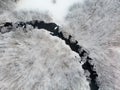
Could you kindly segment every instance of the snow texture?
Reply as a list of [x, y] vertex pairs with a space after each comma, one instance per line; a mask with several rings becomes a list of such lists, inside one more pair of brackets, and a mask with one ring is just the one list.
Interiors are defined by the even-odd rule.
[[70, 7], [72, 5], [75, 3], [83, 3], [84, 0], [20, 0], [20, 2], [18, 2], [18, 8], [16, 9], [22, 10], [26, 10], [24, 9], [29, 10], [36, 10], [42, 12], [48, 13], [53, 19], [55, 21], [62, 22], [67, 14]]
[[[39, 4], [34, 5], [29, 3], [25, 3], [25, 4], [21, 1], [17, 4], [17, 8], [14, 8], [18, 11], [15, 11], [11, 8], [8, 9], [9, 5], [8, 2], [3, 2], [7, 4], [4, 8], [0, 1], [1, 7], [8, 11], [1, 14], [0, 17], [0, 22], [2, 23], [8, 21], [14, 21], [12, 22], [21, 21], [33, 20], [35, 19], [44, 20], [48, 22], [52, 21], [56, 21], [57, 23], [61, 22], [60, 25], [63, 24], [62, 28], [65, 28], [62, 30], [74, 36], [76, 40], [78, 40], [79, 44], [86, 48], [90, 52], [90, 56], [94, 61], [95, 69], [97, 70], [100, 89], [98, 90], [120, 90], [120, 52], [120, 14], [120, 0], [85, 0], [82, 4], [77, 3], [70, 7], [72, 0], [71, 0], [69, 5], [66, 0], [67, 4], [61, 0], [61, 5], [57, 5], [57, 0], [49, 3], [46, 7], [41, 5], [41, 7], [45, 7], [45, 13], [38, 8]], [[73, 55], [67, 53], [73, 53], [65, 44], [61, 45], [61, 40], [57, 39], [60, 44], [57, 44], [51, 36], [46, 37], [43, 32], [37, 33], [32, 31], [32, 34], [30, 31], [28, 36], [21, 32], [18, 34], [14, 34], [17, 32], [13, 32], [5, 34], [4, 35], [0, 34], [0, 41], [1, 45], [0, 52], [1, 50], [0, 59], [0, 68], [0, 79], [2, 89], [0, 90], [5, 90], [5, 88], [8, 90], [19, 90], [19, 88], [24, 87], [22, 90], [27, 89], [29, 90], [32, 89], [32, 84], [33, 86], [39, 77], [34, 75], [43, 75], [43, 79], [39, 79], [45, 83], [36, 83], [35, 88], [39, 87], [43, 88], [44, 86], [46, 90], [49, 87], [45, 87], [46, 85], [50, 86], [52, 90], [64, 90], [68, 85], [68, 90], [89, 90], [89, 86], [83, 74], [83, 71], [80, 64], [76, 60]], [[61, 83], [55, 82], [51, 83], [49, 82], [54, 80], [49, 77], [48, 68], [43, 65], [45, 64], [35, 63], [39, 61], [43, 63], [42, 60], [48, 60], [47, 62], [52, 64], [56, 60], [58, 61], [55, 66], [59, 68], [50, 69], [54, 71], [56, 76], [53, 78], [57, 80], [61, 77]], [[67, 81], [64, 75], [66, 69], [59, 69], [63, 65], [62, 61], [66, 60], [68, 65], [71, 63], [74, 67], [67, 69], [70, 72], [72, 72], [68, 78], [74, 80], [75, 74], [78, 75], [75, 84], [70, 81], [72, 80]], [[26, 66], [30, 63], [26, 61], [34, 61], [33, 66], [35, 66], [31, 72], [29, 71], [31, 67]], [[46, 52], [40, 56], [38, 54], [42, 51], [46, 50], [46, 48], [50, 48], [50, 51]], [[17, 41], [23, 46], [17, 45], [10, 45]], [[52, 4], [54, 8], [50, 10], [46, 8]], [[54, 9], [56, 5], [60, 8], [60, 13], [58, 9]], [[72, 84], [74, 89], [69, 89], [69, 87]], [[36, 38], [37, 35], [43, 39], [43, 40]], [[13, 54], [17, 54], [18, 53], [17, 57], [11, 55]], [[36, 58], [31, 58], [33, 53]], [[57, 47], [60, 51], [59, 53], [56, 51]], [[62, 75], [56, 72], [60, 70]], [[32, 47], [33, 52], [28, 49]], [[42, 73], [38, 73], [39, 70], [43, 71]], [[80, 77], [77, 72], [80, 71]], [[38, 59], [36, 59], [37, 57], [43, 57]], [[60, 63], [60, 67], [56, 66]], [[40, 44], [41, 48], [37, 46]], [[15, 61], [18, 65], [14, 64]], [[59, 46], [55, 47], [56, 43], [57, 45]], [[11, 59], [15, 57], [17, 59]], [[76, 87], [80, 85], [80, 88]], [[66, 15], [66, 10], [68, 12]], [[37, 51], [39, 53], [34, 53]], [[48, 79], [49, 81], [44, 81]], [[55, 87], [51, 85], [56, 85]], [[63, 53], [63, 56], [60, 55]], [[12, 51], [16, 49], [16, 51]], [[40, 49], [39, 51], [36, 49]], [[67, 61], [71, 60], [71, 62]], [[62, 83], [65, 82], [64, 85]], [[31, 9], [30, 4], [32, 7]], [[64, 58], [61, 60], [59, 59]], [[27, 0], [24, 1], [27, 2]], [[39, 90], [45, 90], [41, 89]], [[16, 37], [11, 37], [14, 36]]]
[[77, 54], [70, 49], [66, 44], [65, 46], [65, 42], [56, 37], [51, 36], [47, 31], [34, 29], [28, 32], [29, 33], [24, 33], [22, 29], [21, 28], [17, 30], [16, 31], [0, 35], [0, 62], [0, 90], [89, 90], [89, 85], [85, 78], [83, 69], [81, 68], [81, 64], [79, 63], [79, 59], [78, 54]]

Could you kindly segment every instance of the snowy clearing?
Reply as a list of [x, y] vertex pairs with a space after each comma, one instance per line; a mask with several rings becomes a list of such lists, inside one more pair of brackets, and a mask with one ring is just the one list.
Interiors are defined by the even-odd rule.
[[48, 13], [52, 16], [50, 17], [53, 17], [53, 20], [61, 21], [65, 19], [64, 18], [67, 14], [69, 7], [75, 3], [83, 3], [84, 0], [55, 0], [57, 1], [53, 0], [20, 0], [20, 2], [18, 2], [18, 8], [16, 9], [21, 10], [39, 10], [39, 11]]

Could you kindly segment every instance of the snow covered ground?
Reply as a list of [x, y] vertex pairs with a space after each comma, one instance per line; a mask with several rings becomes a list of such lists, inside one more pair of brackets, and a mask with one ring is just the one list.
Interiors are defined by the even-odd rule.
[[69, 10], [70, 6], [74, 4], [75, 3], [83, 3], [84, 0], [20, 0], [18, 3], [18, 8], [16, 9], [23, 10], [33, 10], [47, 13], [52, 17], [54, 21], [56, 21], [61, 22], [62, 20], [62, 23]]
[[0, 90], [89, 90], [89, 84], [87, 81], [80, 63], [79, 62], [79, 58], [78, 54], [72, 51], [71, 51], [70, 47], [66, 45], [64, 41], [59, 39], [58, 37], [54, 37], [50, 35], [48, 31], [42, 30], [32, 29], [34, 30], [27, 32], [29, 33], [24, 33], [22, 29], [20, 29], [13, 32], [12, 32], [4, 34], [0, 34], [0, 61]]
[[[68, 23], [66, 25], [61, 28], [64, 28], [63, 31], [66, 31], [68, 33], [74, 36], [76, 40], [78, 40], [79, 44], [86, 48], [86, 49], [90, 51], [90, 57], [92, 57], [94, 61], [95, 67], [99, 76], [98, 76], [99, 85], [100, 85], [100, 90], [120, 90], [120, 1], [119, 0], [85, 0], [84, 2], [83, 0], [56, 0], [56, 1], [48, 0], [21, 0], [17, 3], [17, 8], [15, 8], [17, 11], [10, 11], [4, 14], [0, 15], [0, 22], [5, 22], [5, 21], [24, 21], [25, 20], [39, 19], [39, 20], [44, 20], [49, 22], [49, 21], [62, 22], [59, 24], [66, 23], [64, 21], [67, 21]], [[2, 54], [0, 54], [0, 58], [2, 58], [2, 59], [0, 59], [1, 62], [0, 65], [1, 73], [0, 73], [1, 77], [0, 78], [1, 79], [1, 84], [0, 85], [3, 85], [3, 86], [1, 86], [3, 90], [4, 90], [4, 88], [10, 86], [10, 89], [9, 88], [7, 90], [20, 90], [18, 89], [20, 87], [18, 84], [21, 83], [21, 80], [26, 79], [24, 80], [26, 83], [28, 80], [26, 80], [32, 78], [32, 80], [35, 77], [37, 70], [35, 70], [35, 74], [32, 72], [29, 77], [21, 77], [19, 80], [18, 76], [20, 72], [22, 72], [22, 75], [24, 72], [26, 73], [29, 74], [29, 68], [26, 69], [26, 72], [23, 69], [25, 69], [26, 66], [27, 65], [30, 63], [25, 61], [27, 61], [27, 58], [23, 57], [19, 55], [21, 58], [26, 58], [21, 63], [19, 57], [15, 57], [12, 54], [15, 54], [16, 51], [12, 51], [13, 49], [17, 49], [21, 51], [17, 51], [17, 53], [21, 53], [22, 54], [21, 52], [24, 52], [24, 55], [26, 55], [29, 58], [28, 56], [31, 56], [32, 51], [30, 51], [31, 53], [28, 53], [31, 46], [33, 49], [30, 50], [33, 50], [34, 54], [36, 49], [41, 49], [38, 47], [36, 47], [33, 44], [34, 41], [39, 43], [35, 43], [36, 46], [39, 45], [42, 47], [44, 46], [44, 48], [46, 50], [46, 48], [54, 47], [56, 45], [56, 41], [55, 38], [54, 39], [51, 39], [52, 37], [49, 36], [46, 38], [46, 35], [43, 34], [41, 31], [40, 33], [37, 33], [38, 36], [42, 36], [40, 38], [41, 41], [40, 42], [38, 38], [36, 38], [36, 32], [30, 33], [30, 36], [28, 35], [25, 36], [25, 35], [20, 36], [22, 33], [20, 33], [18, 34], [19, 38], [16, 35], [15, 38], [11, 36], [8, 35], [14, 35], [10, 33], [3, 35], [0, 34], [0, 42], [1, 42], [1, 44], [0, 44], [2, 48], [0, 48]], [[59, 39], [57, 39], [57, 45], [54, 49], [50, 49], [52, 51], [49, 53], [46, 52], [48, 56], [47, 58], [45, 55], [42, 56], [42, 55], [40, 56], [38, 54], [36, 56], [33, 57], [43, 57], [42, 59], [44, 60], [45, 59], [46, 60], [46, 58], [48, 59], [48, 62], [50, 62], [49, 60], [52, 60], [51, 64], [54, 63], [55, 60], [58, 60], [56, 67], [57, 67], [58, 62], [60, 62], [61, 60], [59, 60], [60, 58], [63, 58], [62, 61], [67, 60], [73, 60], [68, 58], [70, 54], [71, 55], [72, 51], [65, 45], [65, 43], [60, 40], [59, 42]], [[75, 78], [76, 76], [73, 75], [73, 73], [76, 73], [78, 76], [76, 77], [79, 78], [78, 82], [76, 79], [72, 80], [78, 83], [77, 84], [80, 83], [81, 86], [83, 86], [81, 90], [89, 90], [88, 83], [85, 81], [85, 78], [83, 74], [83, 72], [80, 65], [80, 68], [77, 63], [73, 61], [73, 66], [74, 66], [73, 71], [75, 71], [76, 66], [79, 67], [79, 69], [77, 67], [76, 72], [72, 72], [71, 67], [69, 71], [72, 72], [70, 75], [73, 75]], [[67, 54], [68, 56], [61, 56], [60, 54], [57, 56], [56, 55], [53, 55], [53, 57], [50, 56], [52, 54], [51, 52], [54, 52], [55, 53], [59, 51], [56, 51], [56, 49], [59, 49], [60, 50], [60, 53]], [[46, 83], [44, 85], [46, 85], [47, 84], [49, 86], [51, 84], [51, 85], [55, 85], [56, 83], [48, 83], [44, 81], [47, 77], [47, 80], [52, 81], [48, 74], [48, 76], [44, 76], [44, 80], [43, 81]], [[14, 44], [17, 44], [13, 42], [20, 41], [19, 39], [21, 38], [23, 38], [20, 43], [24, 46], [13, 45]], [[33, 85], [34, 86], [33, 81], [28, 82], [27, 85], [25, 85], [25, 90], [26, 90], [27, 86]], [[18, 68], [13, 68], [17, 66], [16, 63], [18, 64], [18, 66], [20, 66], [21, 71], [20, 72], [16, 71], [18, 69], [19, 70], [19, 67]], [[67, 82], [68, 87], [70, 84], [68, 84], [68, 82], [65, 77], [64, 78], [63, 71], [61, 72], [63, 76], [62, 78], [65, 79], [65, 82]], [[18, 61], [15, 61], [16, 59], [9, 61], [9, 56], [10, 58], [19, 58]], [[1, 5], [3, 9], [5, 5], [9, 7], [9, 4], [7, 4], [5, 3]], [[70, 5], [72, 5], [73, 3], [80, 2], [80, 4], [76, 4], [69, 8]], [[39, 60], [36, 59], [32, 59], [33, 61], [38, 62]], [[42, 67], [34, 67], [39, 69], [45, 69]], [[37, 63], [38, 66], [41, 66], [42, 64], [41, 63]], [[8, 43], [9, 42], [9, 45], [5, 43], [2, 43], [3, 41]], [[79, 72], [80, 71], [80, 74], [81, 76], [78, 75], [77, 71]], [[61, 84], [61, 88], [63, 84], [62, 83], [63, 83], [62, 81], [60, 83]], [[4, 54], [4, 50], [6, 50], [6, 54]], [[45, 75], [47, 73], [47, 71], [46, 72], [43, 71]], [[42, 85], [40, 83], [37, 83], [37, 85]], [[19, 86], [14, 89], [14, 86]], [[44, 12], [44, 14], [41, 14], [41, 12]], [[50, 47], [47, 44], [50, 43]], [[54, 69], [52, 68], [52, 66], [50, 67], [54, 71]], [[29, 12], [29, 11], [34, 10], [32, 12]], [[60, 66], [62, 67], [63, 62]], [[39, 73], [40, 77], [42, 74]], [[4, 49], [4, 48], [9, 48], [9, 49]], [[49, 70], [47, 68], [45, 68], [46, 70]], [[18, 83], [15, 84], [17, 81], [18, 80]], [[41, 44], [40, 43], [42, 43], [43, 45], [41, 46]], [[9, 45], [13, 45], [12, 47], [10, 46]], [[17, 62], [14, 64], [14, 61]], [[61, 78], [56, 72], [56, 75], [58, 75]], [[71, 79], [71, 76], [68, 78]], [[35, 88], [39, 86], [35, 86]], [[27, 47], [28, 44], [29, 48]], [[24, 11], [24, 12], [21, 12], [21, 11]], [[51, 59], [48, 59], [50, 57]], [[60, 57], [59, 59], [57, 57]], [[24, 62], [26, 62], [24, 65]], [[11, 64], [8, 64], [8, 63], [11, 63]], [[73, 82], [72, 85], [74, 85]], [[75, 86], [75, 88], [78, 86]], [[71, 89], [68, 89], [68, 90], [71, 90]], [[52, 18], [53, 20], [50, 19]], [[47, 15], [45, 15], [46, 13]], [[30, 39], [28, 37], [30, 37]], [[8, 40], [7, 38], [9, 38]], [[46, 40], [46, 42], [44, 42]], [[51, 42], [49, 42], [50, 40]], [[74, 58], [74, 56], [72, 58]], [[40, 62], [42, 62], [42, 60]], [[35, 65], [36, 63], [34, 63]], [[69, 63], [71, 65], [71, 63]], [[20, 66], [21, 64], [22, 66]], [[12, 77], [14, 77], [13, 79]], [[52, 89], [53, 87], [51, 87]], [[57, 88], [56, 86], [55, 88]], [[74, 90], [73, 88], [72, 90]], [[76, 88], [75, 90], [77, 90]], [[80, 90], [79, 88], [78, 90]], [[35, 13], [38, 12], [38, 13]], [[20, 74], [20, 75], [23, 76]], [[57, 89], [54, 89], [57, 90]], [[50, 37], [50, 39], [49, 38]], [[65, 51], [64, 50], [65, 49]], [[56, 70], [56, 68], [55, 69]], [[35, 79], [36, 80], [36, 78]]]

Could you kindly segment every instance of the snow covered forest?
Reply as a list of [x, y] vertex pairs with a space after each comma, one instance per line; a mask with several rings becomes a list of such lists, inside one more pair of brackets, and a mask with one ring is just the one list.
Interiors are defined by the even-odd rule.
[[[0, 0], [0, 90], [120, 90], [120, 44], [120, 0], [42, 0]], [[59, 29], [57, 32], [57, 27], [47, 28], [46, 25], [59, 25]], [[38, 23], [43, 23], [39, 21], [44, 21], [44, 28], [39, 24], [36, 26], [33, 24]], [[77, 46], [80, 46], [80, 49], [75, 50]], [[80, 54], [81, 52], [85, 52], [85, 55]]]

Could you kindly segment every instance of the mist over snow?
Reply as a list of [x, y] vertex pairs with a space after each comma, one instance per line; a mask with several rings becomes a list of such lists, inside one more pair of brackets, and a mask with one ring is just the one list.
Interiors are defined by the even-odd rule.
[[49, 13], [55, 22], [56, 21], [60, 21], [58, 22], [64, 21], [64, 18], [67, 14], [69, 7], [75, 3], [83, 3], [84, 0], [20, 0], [18, 3], [17, 8], [18, 6], [17, 10], [37, 10], [42, 12]]

